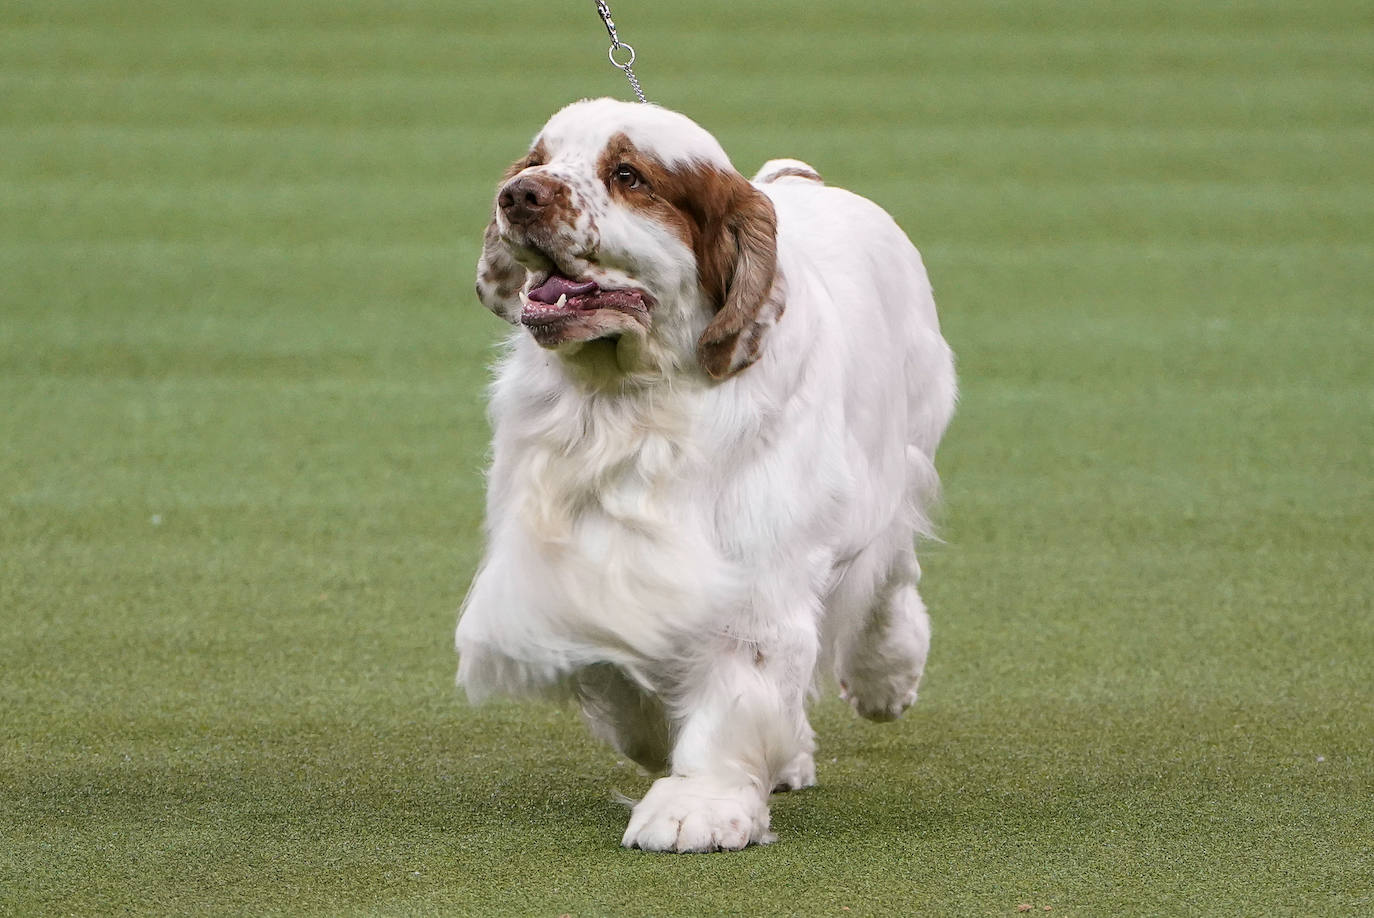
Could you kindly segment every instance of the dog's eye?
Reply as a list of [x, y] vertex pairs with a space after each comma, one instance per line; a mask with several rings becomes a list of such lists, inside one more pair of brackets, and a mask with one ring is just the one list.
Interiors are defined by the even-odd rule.
[[622, 163], [616, 167], [613, 173], [613, 180], [622, 186], [631, 189], [636, 188], [643, 184], [642, 176], [632, 166]]

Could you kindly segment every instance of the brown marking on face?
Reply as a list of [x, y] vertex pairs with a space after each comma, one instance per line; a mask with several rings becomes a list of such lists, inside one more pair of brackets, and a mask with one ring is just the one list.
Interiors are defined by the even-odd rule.
[[[686, 244], [695, 250], [695, 228], [688, 214], [677, 204], [682, 190], [677, 187], [676, 176], [655, 158], [639, 151], [624, 133], [617, 133], [608, 142], [597, 162], [597, 174], [607, 185], [611, 198], [633, 209], [643, 212], [674, 231]], [[634, 186], [617, 178], [617, 169], [623, 165], [629, 166], [640, 178], [640, 184]]]
[[[611, 137], [596, 166], [612, 197], [671, 228], [691, 248], [696, 258], [699, 282], [718, 312], [698, 341], [698, 359], [711, 376], [722, 379], [753, 363], [761, 353], [763, 334], [782, 312], [781, 289], [774, 290], [776, 271], [776, 217], [771, 201], [735, 170], [704, 163], [669, 167], [637, 149], [624, 133]], [[640, 180], [628, 181], [616, 171], [627, 165]]]
[[[624, 133], [612, 137], [598, 162], [598, 173], [606, 184], [612, 198], [672, 229], [695, 254], [701, 282], [718, 309], [723, 305], [731, 274], [730, 259], [721, 257], [722, 243], [728, 248], [728, 240], [722, 238], [727, 220], [743, 187], [752, 189], [739, 173], [708, 164], [694, 164], [669, 168], [653, 157], [638, 150]], [[622, 165], [628, 165], [642, 178], [640, 184], [632, 185], [619, 180], [615, 172]]]
[[545, 164], [548, 160], [547, 150], [542, 139], [537, 141], [527, 154], [514, 162], [507, 169], [498, 184], [498, 190], [518, 174], [528, 168]]

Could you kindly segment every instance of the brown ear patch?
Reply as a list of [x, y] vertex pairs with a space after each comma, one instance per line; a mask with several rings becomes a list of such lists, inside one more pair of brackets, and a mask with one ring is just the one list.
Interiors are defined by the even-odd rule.
[[500, 238], [494, 216], [484, 234], [483, 249], [478, 262], [475, 288], [479, 301], [488, 309], [512, 324], [518, 320], [520, 309], [519, 295], [526, 279], [526, 270], [511, 257], [507, 248]]
[[776, 273], [767, 297], [746, 321], [733, 320], [721, 321], [724, 312], [718, 314], [699, 339], [697, 347], [697, 359], [710, 376], [718, 380], [727, 378], [755, 363], [762, 354], [763, 338], [785, 311], [785, 282], [781, 273]]
[[697, 357], [702, 366], [713, 378], [723, 379], [738, 372], [756, 361], [761, 354], [762, 342], [767, 331], [781, 316], [785, 307], [784, 288], [777, 271], [776, 246], [776, 214], [770, 199], [737, 175], [738, 183], [731, 201], [732, 209], [725, 218], [713, 244], [706, 247], [709, 257], [705, 263], [698, 254], [699, 272], [708, 291], [720, 290], [720, 309], [697, 341]]

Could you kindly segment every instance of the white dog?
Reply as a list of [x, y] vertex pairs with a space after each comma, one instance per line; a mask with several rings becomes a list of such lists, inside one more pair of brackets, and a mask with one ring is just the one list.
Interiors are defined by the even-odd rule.
[[818, 670], [831, 669], [857, 712], [876, 721], [897, 718], [915, 699], [930, 640], [913, 541], [930, 530], [927, 512], [939, 486], [932, 459], [956, 403], [955, 375], [920, 255], [885, 211], [859, 196], [824, 185], [815, 170], [795, 160], [773, 160], [749, 183], [734, 169], [716, 139], [686, 117], [656, 106], [602, 99], [573, 104], [553, 116], [500, 185], [479, 268], [477, 290], [482, 303], [515, 326], [490, 396], [494, 439], [488, 491], [486, 552], [457, 624], [458, 680], [474, 701], [494, 693], [573, 696], [596, 734], [660, 777], [633, 810], [622, 844], [649, 850], [705, 851], [769, 842], [769, 792], [814, 784], [813, 737], [804, 706]]

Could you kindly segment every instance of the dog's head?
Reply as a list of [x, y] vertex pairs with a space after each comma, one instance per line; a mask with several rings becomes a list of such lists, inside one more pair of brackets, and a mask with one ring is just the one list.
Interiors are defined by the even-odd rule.
[[508, 321], [521, 324], [538, 343], [570, 360], [584, 359], [588, 347], [614, 350], [626, 370], [662, 371], [696, 362], [711, 376], [722, 380], [758, 359], [764, 334], [782, 312], [782, 294], [776, 266], [776, 219], [771, 201], [735, 170], [715, 138], [686, 117], [653, 105], [601, 99], [574, 103], [553, 116], [536, 137], [528, 153], [510, 167], [499, 186], [478, 269], [477, 292], [484, 305]]

